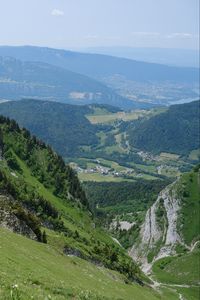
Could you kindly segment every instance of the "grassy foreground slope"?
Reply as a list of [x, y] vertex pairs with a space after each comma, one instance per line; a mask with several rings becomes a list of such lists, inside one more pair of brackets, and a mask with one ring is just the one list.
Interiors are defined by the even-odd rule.
[[18, 299], [22, 300], [31, 299], [89, 299], [93, 300], [97, 299], [128, 300], [138, 300], [177, 299], [179, 298], [173, 292], [167, 291], [160, 295], [148, 287], [144, 287], [134, 284], [125, 284], [123, 276], [116, 272], [100, 267], [95, 266], [90, 263], [75, 257], [65, 256], [60, 253], [48, 245], [42, 244], [13, 233], [5, 229], [0, 228], [1, 245], [0, 250], [0, 299]]
[[161, 282], [166, 283], [178, 284], [193, 285], [198, 285], [200, 282], [200, 262], [199, 258], [200, 252], [200, 243], [193, 251], [186, 254], [174, 257], [169, 257], [161, 259], [154, 264], [153, 269], [154, 274], [156, 274], [156, 278]]

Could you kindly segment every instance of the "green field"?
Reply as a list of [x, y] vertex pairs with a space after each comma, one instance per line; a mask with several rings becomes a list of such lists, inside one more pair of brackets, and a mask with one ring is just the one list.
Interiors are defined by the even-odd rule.
[[93, 114], [87, 115], [86, 116], [91, 123], [93, 124], [112, 123], [118, 120], [121, 120], [126, 122], [136, 120], [139, 118], [143, 117], [147, 117], [154, 116], [163, 112], [167, 109], [163, 108], [156, 108], [149, 110], [140, 110], [142, 109], [135, 110], [128, 112], [123, 111], [115, 112], [111, 112], [105, 108], [95, 107], [97, 108], [93, 108]]
[[160, 156], [162, 159], [171, 160], [176, 160], [181, 156], [179, 155], [171, 153], [163, 152], [161, 154], [160, 152]]
[[111, 175], [104, 175], [97, 173], [87, 174], [89, 173], [79, 173], [78, 176], [81, 181], [86, 181], [103, 182], [115, 182], [130, 181], [134, 181], [134, 179], [127, 179], [120, 177], [115, 177]]
[[[119, 164], [118, 162], [106, 159], [99, 157], [98, 156], [95, 160], [93, 159], [80, 158], [77, 160], [75, 160], [76, 164], [71, 163], [71, 167], [75, 167], [76, 165], [81, 166], [85, 169], [95, 168], [96, 166], [100, 166], [112, 169], [116, 172], [121, 172], [125, 175], [120, 174], [116, 176], [109, 173], [108, 175], [104, 175], [98, 172], [91, 173], [81, 172], [78, 173], [78, 176], [81, 181], [89, 181], [104, 182], [102, 181], [109, 182], [113, 182], [134, 181], [138, 179], [155, 180], [159, 178], [154, 176], [154, 173], [157, 174], [156, 167], [153, 165], [142, 165], [131, 162], [130, 161], [129, 167], [124, 166]], [[127, 178], [126, 176], [126, 172], [128, 171], [132, 171], [132, 173], [128, 174]], [[144, 174], [144, 171], [150, 172], [150, 174], [149, 174], [145, 172]], [[140, 173], [138, 176], [138, 172]], [[137, 171], [135, 169], [136, 167]]]
[[136, 111], [128, 112], [118, 112], [116, 113], [102, 112], [102, 114], [94, 113], [96, 114], [91, 115], [87, 115], [88, 120], [93, 124], [110, 123], [111, 123], [118, 120], [129, 121], [136, 120], [140, 117], [150, 114], [150, 112], [142, 110], [134, 110]]

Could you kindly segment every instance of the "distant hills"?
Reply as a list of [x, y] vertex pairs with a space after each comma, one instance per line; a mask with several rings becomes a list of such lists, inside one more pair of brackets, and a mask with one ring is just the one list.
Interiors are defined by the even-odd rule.
[[157, 154], [161, 152], [168, 152], [180, 154], [184, 155], [195, 149], [199, 149], [199, 109], [200, 101], [195, 101], [187, 104], [177, 105], [171, 106], [168, 110], [147, 120], [142, 120], [137, 122], [134, 126], [130, 126], [128, 130], [128, 137], [130, 145], [145, 151], [152, 152]]
[[100, 103], [104, 103], [124, 108], [131, 108], [135, 107], [135, 103], [117, 94], [111, 89], [99, 82], [86, 76], [69, 71], [65, 69], [41, 62], [23, 62], [17, 59], [9, 57], [0, 57], [0, 99], [7, 99], [18, 100], [22, 98], [33, 98], [77, 104]]
[[115, 46], [111, 47], [92, 47], [80, 49], [83, 51], [89, 53], [95, 53], [120, 57], [122, 57], [134, 60], [147, 62], [156, 63], [174, 66], [185, 67], [194, 67], [199, 68], [199, 55], [198, 50], [192, 49], [168, 48], [152, 48], [147, 47], [143, 48], [139, 47], [124, 47]]
[[127, 80], [142, 81], [163, 81], [188, 82], [198, 81], [198, 70], [194, 68], [186, 68], [172, 67], [153, 63], [149, 63], [131, 60], [130, 59], [115, 57], [106, 55], [82, 53], [48, 48], [28, 46], [16, 47], [2, 46], [0, 49], [0, 56], [9, 56], [26, 61], [38, 61], [51, 64], [79, 73], [86, 75], [93, 78], [103, 78], [109, 76], [117, 75], [124, 76]]
[[[169, 66], [156, 63], [143, 62], [130, 59], [99, 54], [83, 53], [43, 47], [25, 46], [18, 47], [0, 46], [0, 55], [1, 59], [0, 68], [4, 70], [3, 74], [0, 73], [0, 98], [8, 97], [10, 99], [18, 99], [26, 97], [38, 98], [48, 100], [61, 101], [67, 103], [80, 104], [97, 103], [113, 105], [125, 109], [144, 108], [148, 108], [159, 105], [170, 105], [174, 102], [179, 104], [198, 99], [199, 95], [199, 70], [195, 68]], [[15, 66], [11, 67], [11, 64], [17, 64], [17, 75]], [[4, 59], [8, 65], [6, 70]], [[25, 62], [20, 64], [19, 60]], [[15, 62], [11, 58], [18, 60]]]
[[[36, 135], [50, 145], [60, 154], [64, 157], [78, 157], [84, 153], [79, 149], [87, 145], [91, 150], [100, 145], [99, 131], [103, 131], [106, 139], [110, 141], [110, 145], [115, 145], [115, 138], [111, 139], [111, 131], [115, 129], [115, 124], [93, 124], [88, 120], [87, 115], [93, 115], [95, 108], [106, 109], [107, 113], [111, 114], [118, 110], [109, 106], [91, 105], [79, 106], [55, 102], [29, 99], [18, 101], [10, 101], [0, 104], [0, 114], [16, 120], [22, 126], [30, 130], [32, 134]], [[131, 121], [121, 122], [119, 126], [124, 135], [125, 140], [135, 152], [140, 150], [156, 154], [166, 152], [173, 153], [185, 156], [189, 155], [191, 151], [199, 148], [199, 138], [198, 134], [199, 128], [199, 101], [195, 101], [187, 104], [174, 105], [156, 115], [146, 116], [141, 117], [137, 120]]]

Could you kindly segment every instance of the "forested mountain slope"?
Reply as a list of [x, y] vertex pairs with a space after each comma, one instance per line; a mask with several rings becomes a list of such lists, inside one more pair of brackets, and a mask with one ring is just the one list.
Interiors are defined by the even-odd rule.
[[85, 115], [91, 113], [93, 109], [88, 106], [78, 106], [53, 102], [36, 100], [24, 100], [20, 101], [15, 101], [3, 103], [0, 106], [0, 114], [14, 119], [22, 126], [31, 131], [31, 133], [43, 140], [50, 145], [60, 154], [64, 157], [71, 156], [77, 154], [80, 146], [95, 145], [98, 141], [96, 134], [97, 128], [89, 122]]
[[180, 154], [185, 155], [189, 154], [193, 150], [199, 148], [199, 109], [200, 101], [196, 101], [189, 103], [180, 105], [176, 105], [170, 106], [168, 110], [147, 120], [140, 120], [132, 126], [130, 124], [128, 131], [128, 139], [131, 146], [142, 150], [152, 152], [156, 154], [163, 152], [168, 152]]

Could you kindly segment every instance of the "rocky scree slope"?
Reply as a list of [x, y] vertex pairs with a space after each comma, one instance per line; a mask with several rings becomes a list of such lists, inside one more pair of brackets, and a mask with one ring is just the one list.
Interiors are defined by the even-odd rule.
[[151, 267], [156, 260], [169, 256], [175, 256], [179, 253], [181, 248], [183, 252], [192, 251], [200, 237], [199, 226], [199, 201], [198, 197], [199, 181], [199, 166], [196, 166], [192, 172], [182, 175], [182, 177], [161, 191], [156, 201], [148, 210], [146, 214], [145, 220], [141, 227], [138, 239], [130, 250], [130, 256], [141, 264], [143, 271], [147, 273], [151, 271]]

